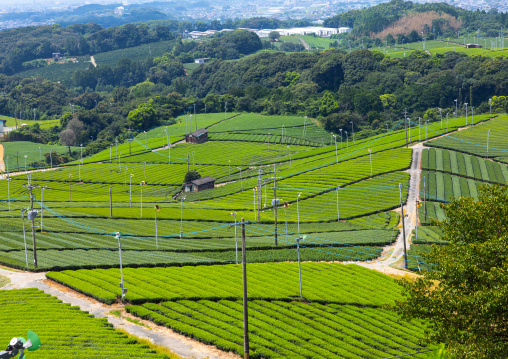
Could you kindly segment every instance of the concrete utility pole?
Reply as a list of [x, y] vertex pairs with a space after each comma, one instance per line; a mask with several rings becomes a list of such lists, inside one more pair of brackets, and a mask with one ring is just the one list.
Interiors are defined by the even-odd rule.
[[427, 208], [426, 203], [427, 199], [426, 186], [426, 178], [424, 175], [423, 179], [424, 185], [424, 217], [425, 223], [427, 220]]
[[114, 217], [113, 216], [113, 212], [112, 199], [112, 189], [113, 188], [109, 187], [109, 191], [110, 203], [110, 218]]
[[273, 174], [274, 186], [274, 198], [272, 202], [272, 204], [274, 208], [274, 231], [275, 243], [276, 247], [278, 244], [277, 223], [277, 206], [279, 201], [277, 198], [277, 185], [276, 181], [277, 177], [276, 174], [281, 171], [276, 171], [276, 165], [274, 164]]
[[40, 231], [42, 234], [43, 228], [43, 196], [44, 190], [48, 187], [43, 186], [42, 188], [41, 186], [41, 221], [40, 223], [41, 227]]
[[24, 212], [28, 210], [24, 208], [22, 209], [21, 210], [23, 226], [24, 245], [25, 249], [25, 253], [27, 270], [29, 269], [28, 259], [27, 246], [26, 239], [25, 222]]
[[242, 272], [243, 294], [243, 313], [244, 335], [244, 358], [249, 359], [249, 344], [248, 321], [248, 310], [247, 287], [247, 279], [246, 256], [245, 233], [245, 221], [243, 217], [242, 219]]
[[408, 148], [408, 136], [407, 119], [407, 109], [405, 109], [404, 114], [405, 134], [406, 132], [406, 148]]
[[123, 274], [122, 262], [121, 243], [121, 234], [120, 232], [116, 232], [116, 238], [118, 239], [119, 247], [119, 252], [120, 268], [121, 280], [119, 284], [120, 288], [121, 287], [122, 294], [121, 298], [123, 304], [125, 299], [125, 294], [127, 291], [128, 290], [124, 287]]
[[196, 132], [197, 130], [197, 125], [196, 110], [196, 105], [194, 102], [194, 111], [195, 127]]
[[36, 186], [30, 185], [28, 186], [30, 193], [30, 210], [28, 214], [28, 219], [31, 220], [32, 224], [32, 237], [33, 245], [34, 265], [34, 269], [37, 269], [37, 253], [36, 248], [35, 227], [35, 219], [38, 211], [34, 211], [33, 206], [33, 190]]
[[399, 183], [400, 198], [401, 210], [402, 223], [403, 235], [403, 239], [404, 259], [404, 268], [406, 269], [408, 268], [407, 259], [406, 237], [405, 228], [405, 218], [403, 204], [402, 193], [402, 189], [403, 187], [401, 183]]

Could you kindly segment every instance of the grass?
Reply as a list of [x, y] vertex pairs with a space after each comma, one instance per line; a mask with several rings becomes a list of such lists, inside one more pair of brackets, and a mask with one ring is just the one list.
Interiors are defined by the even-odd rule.
[[16, 127], [17, 124], [18, 127], [22, 124], [25, 124], [29, 126], [33, 125], [36, 123], [38, 123], [42, 129], [46, 129], [50, 128], [54, 126], [60, 125], [60, 123], [58, 119], [54, 120], [38, 121], [28, 120], [20, 120], [12, 117], [0, 115], [0, 119], [5, 120], [7, 120], [6, 127]]
[[4, 276], [0, 276], [0, 288], [10, 283], [10, 279]]
[[[69, 150], [68, 147], [56, 145], [40, 144], [27, 141], [18, 141], [14, 142], [3, 142], [4, 150], [4, 162], [8, 163], [10, 173], [15, 170], [24, 170], [25, 164], [25, 155], [26, 159], [27, 168], [30, 168], [30, 165], [35, 162], [45, 161], [44, 154], [53, 150], [59, 154], [68, 154]], [[75, 151], [79, 153], [81, 147], [71, 147], [71, 151]], [[56, 164], [55, 160], [54, 164]]]
[[89, 60], [89, 57], [80, 57], [78, 63], [53, 64], [48, 66], [26, 70], [15, 74], [15, 75], [23, 78], [42, 77], [49, 80], [53, 82], [60, 82], [69, 88], [73, 87], [72, 76], [76, 71], [83, 71], [92, 66], [90, 62], [85, 62]]

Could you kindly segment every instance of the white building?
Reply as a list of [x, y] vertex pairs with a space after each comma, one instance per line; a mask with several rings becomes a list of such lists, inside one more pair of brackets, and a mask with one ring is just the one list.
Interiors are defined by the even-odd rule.
[[196, 63], [200, 64], [209, 62], [210, 58], [197, 58], [193, 61]]
[[344, 33], [348, 33], [352, 31], [353, 30], [349, 27], [340, 27], [338, 28], [339, 32], [338, 33], [340, 34]]
[[341, 33], [350, 32], [352, 28], [345, 27], [337, 28], [315, 27], [299, 27], [301, 28], [279, 29], [265, 29], [256, 31], [256, 34], [260, 37], [268, 37], [270, 32], [275, 31], [279, 32], [280, 36], [303, 35], [307, 35], [314, 34], [321, 37], [329, 37], [332, 35]]
[[0, 134], [3, 134], [4, 132], [4, 128], [7, 122], [7, 120], [0, 120]]

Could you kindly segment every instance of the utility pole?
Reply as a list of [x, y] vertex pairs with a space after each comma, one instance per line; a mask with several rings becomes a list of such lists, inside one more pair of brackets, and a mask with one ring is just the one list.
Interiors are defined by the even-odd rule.
[[44, 190], [48, 187], [43, 186], [42, 188], [41, 186], [41, 223], [40, 221], [41, 228], [40, 232], [42, 233], [43, 229], [43, 194]]
[[130, 138], [128, 139], [129, 145], [129, 156], [131, 156], [131, 143], [132, 139]]
[[140, 206], [140, 218], [144, 217], [143, 216], [143, 206], [142, 193], [143, 183], [144, 182], [140, 183], [140, 203], [141, 201]]
[[182, 238], [183, 234], [183, 202], [185, 198], [185, 196], [182, 196], [181, 199], [181, 217], [180, 234], [180, 238]]
[[427, 198], [426, 187], [426, 178], [425, 175], [423, 179], [424, 181], [424, 217], [425, 223], [427, 220], [427, 209], [426, 202]]
[[401, 183], [399, 183], [400, 198], [401, 208], [402, 225], [403, 233], [403, 239], [404, 259], [404, 268], [406, 269], [408, 268], [407, 261], [407, 252], [406, 243], [405, 224], [405, 218], [403, 205], [402, 192], [402, 187], [403, 187]]
[[36, 248], [35, 229], [35, 225], [36, 211], [34, 211], [33, 206], [33, 190], [36, 186], [30, 185], [28, 187], [30, 191], [30, 211], [28, 214], [28, 219], [32, 221], [32, 237], [33, 245], [34, 265], [34, 269], [37, 269], [37, 255]]
[[158, 205], [154, 205], [155, 211], [155, 230], [156, 244], [156, 248], [158, 251], [158, 236], [157, 219], [157, 211], [159, 211], [159, 207]]
[[[109, 191], [110, 203], [110, 218], [114, 217], [113, 216], [112, 198], [112, 187], [109, 187]], [[42, 224], [42, 219], [41, 222]]]
[[296, 239], [297, 243], [298, 262], [299, 270], [299, 276], [300, 292], [300, 296], [303, 301], [302, 279], [301, 270], [300, 247], [300, 240], [303, 240], [303, 238], [304, 237], [300, 236]]
[[262, 197], [261, 192], [262, 194], [261, 179], [262, 169], [259, 169], [258, 172], [258, 187], [259, 189], [257, 201], [258, 211], [258, 221], [260, 221], [260, 216], [262, 204]]
[[196, 105], [194, 102], [194, 111], [195, 127], [196, 132], [197, 130], [197, 125], [196, 110]]
[[404, 114], [405, 134], [406, 132], [406, 148], [408, 148], [408, 136], [407, 119], [407, 109], [405, 109]]
[[120, 268], [121, 280], [119, 284], [119, 285], [121, 288], [122, 293], [121, 298], [122, 303], [124, 303], [125, 298], [125, 294], [127, 291], [126, 287], [125, 289], [124, 287], [123, 274], [122, 262], [121, 245], [121, 234], [120, 232], [116, 232], [116, 238], [118, 239], [119, 247], [119, 252]]
[[242, 271], [243, 293], [243, 307], [244, 341], [244, 358], [249, 359], [249, 345], [248, 322], [248, 311], [247, 288], [247, 279], [246, 256], [245, 233], [245, 221], [242, 217]]
[[8, 189], [8, 208], [9, 212], [11, 210], [10, 195], [10, 184], [11, 178], [9, 177], [7, 177]]
[[277, 207], [278, 203], [277, 194], [277, 188], [276, 181], [277, 177], [276, 174], [281, 171], [276, 171], [276, 165], [274, 164], [273, 174], [274, 186], [274, 198], [272, 202], [272, 204], [274, 208], [274, 227], [275, 243], [276, 247], [278, 244], [278, 240], [277, 235], [278, 237], [277, 230]]
[[27, 271], [29, 267], [28, 260], [27, 248], [26, 237], [25, 225], [25, 221], [24, 212], [28, 209], [23, 209], [25, 208], [21, 209], [22, 218], [23, 224], [23, 233], [24, 239], [25, 253], [26, 261]]

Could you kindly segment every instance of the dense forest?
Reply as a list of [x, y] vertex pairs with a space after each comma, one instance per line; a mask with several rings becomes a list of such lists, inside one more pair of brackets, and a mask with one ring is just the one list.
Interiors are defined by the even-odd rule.
[[[49, 119], [59, 119], [61, 124], [51, 129], [29, 126], [10, 133], [6, 140], [28, 140], [45, 143], [61, 142], [60, 134], [70, 126], [75, 129], [74, 143], [88, 143], [86, 153], [92, 153], [108, 146], [115, 137], [126, 138], [127, 128], [141, 130], [172, 122], [173, 118], [190, 110], [195, 103], [198, 112], [223, 112], [227, 101], [228, 111], [247, 111], [268, 114], [292, 114], [317, 118], [328, 131], [336, 131], [353, 121], [360, 137], [382, 131], [402, 119], [405, 113], [412, 118], [436, 121], [443, 115], [453, 116], [456, 104], [468, 103], [478, 113], [489, 111], [491, 98], [494, 111], [508, 111], [506, 97], [508, 90], [508, 57], [469, 56], [455, 51], [432, 55], [424, 51], [413, 51], [403, 58], [390, 57], [378, 51], [363, 49], [348, 51], [333, 48], [322, 52], [256, 52], [269, 44], [251, 32], [240, 30], [218, 34], [205, 41], [183, 40], [158, 22], [150, 24], [133, 24], [115, 28], [103, 29], [92, 24], [63, 27], [38, 27], [41, 38], [47, 38], [73, 52], [86, 45], [90, 50], [120, 48], [162, 39], [170, 44], [167, 52], [161, 56], [139, 60], [120, 58], [115, 65], [104, 65], [76, 71], [69, 87], [40, 78], [23, 79], [8, 73], [0, 76], [0, 114], [29, 118]], [[4, 66], [12, 59], [9, 46], [13, 46], [13, 32], [0, 32], [4, 39]], [[209, 57], [214, 60], [188, 72], [183, 64], [199, 57]], [[397, 14], [420, 5], [395, 1], [379, 6], [380, 10], [399, 5]], [[506, 21], [505, 14], [483, 13], [483, 20]], [[356, 28], [362, 28], [362, 16], [368, 19], [370, 8], [351, 15], [358, 16]], [[75, 48], [70, 48], [77, 43], [68, 40], [79, 34], [78, 38], [87, 40]], [[477, 16], [467, 11], [469, 22]], [[34, 38], [32, 31], [27, 31], [27, 38]], [[465, 110], [462, 104], [458, 109], [461, 115]], [[366, 31], [371, 31], [370, 25], [364, 24]], [[465, 11], [453, 8], [460, 14]]]

